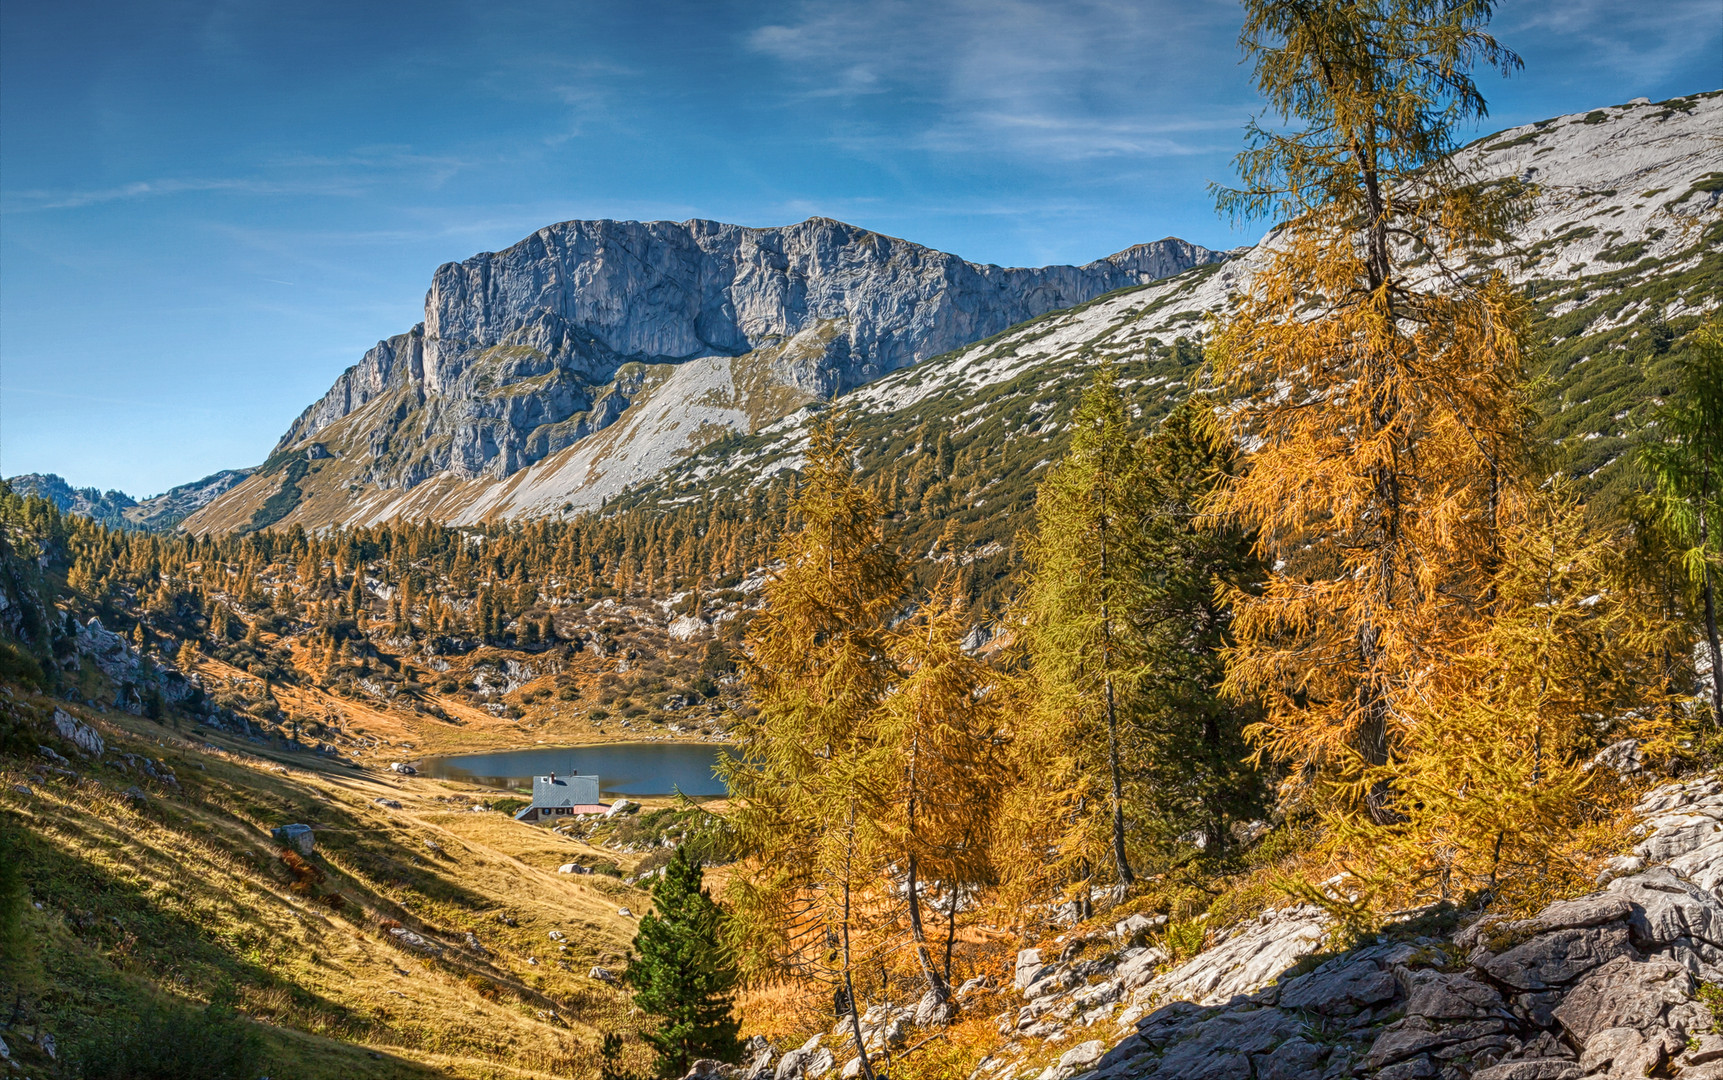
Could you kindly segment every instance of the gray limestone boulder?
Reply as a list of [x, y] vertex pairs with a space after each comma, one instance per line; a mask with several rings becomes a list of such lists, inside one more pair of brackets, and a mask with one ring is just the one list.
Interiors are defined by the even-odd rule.
[[1537, 935], [1497, 956], [1487, 955], [1477, 965], [1494, 980], [1519, 990], [1536, 991], [1573, 982], [1589, 971], [1615, 958], [1625, 956], [1637, 957], [1625, 926], [1614, 925], [1597, 928], [1564, 929]]
[[291, 824], [276, 828], [271, 831], [271, 836], [285, 845], [295, 847], [303, 855], [311, 855], [314, 849], [314, 832], [311, 827], [303, 824]]
[[1368, 960], [1350, 960], [1344, 957], [1329, 962], [1304, 975], [1294, 978], [1280, 987], [1278, 1003], [1281, 1008], [1313, 1012], [1328, 1016], [1348, 1016], [1375, 1005], [1396, 999], [1400, 993], [1400, 987], [1394, 975]]
[[1637, 1028], [1624, 1027], [1605, 1029], [1594, 1034], [1585, 1042], [1579, 1061], [1580, 1075], [1606, 1075], [1612, 1077], [1648, 1077], [1667, 1060], [1672, 1050], [1680, 1047], [1678, 1042], [1673, 1048], [1668, 1043], [1667, 1033], [1648, 1033]]
[[1665, 948], [1684, 939], [1723, 948], [1723, 900], [1666, 867], [1659, 867], [1610, 882], [1609, 891], [1629, 902], [1632, 908], [1629, 923], [1634, 943], [1643, 949]]
[[1023, 990], [1036, 981], [1047, 968], [1042, 964], [1040, 949], [1023, 949], [1018, 953], [1015, 964], [1014, 986], [1019, 990]]
[[75, 746], [80, 753], [93, 757], [98, 757], [105, 752], [105, 743], [94, 728], [61, 709], [56, 708], [53, 717], [53, 722], [59, 735]]
[[1472, 1074], [1472, 1080], [1578, 1080], [1582, 1073], [1577, 1062], [1565, 1059], [1525, 1059], [1492, 1065]]
[[1185, 1080], [1219, 1080], [1251, 1076], [1253, 1055], [1264, 1055], [1306, 1030], [1306, 1023], [1296, 1015], [1276, 1008], [1225, 1010], [1208, 1018], [1206, 1022], [1196, 1026], [1188, 1037], [1166, 1048], [1153, 1076]]
[[[1592, 1036], [1605, 1029], [1624, 1028], [1652, 1031], [1670, 1026], [1666, 1022], [1669, 1012], [1691, 1001], [1695, 987], [1691, 974], [1680, 964], [1660, 956], [1641, 961], [1622, 956], [1616, 958], [1592, 971], [1568, 991], [1552, 1014], [1575, 1045], [1587, 1045]], [[1681, 1013], [1677, 1034], [1685, 1038], [1687, 1026], [1693, 1017]]]
[[1405, 1012], [1409, 1016], [1416, 1016], [1435, 1021], [1467, 1020], [1506, 1015], [1506, 1004], [1498, 990], [1465, 974], [1421, 970], [1405, 974], [1406, 996]]

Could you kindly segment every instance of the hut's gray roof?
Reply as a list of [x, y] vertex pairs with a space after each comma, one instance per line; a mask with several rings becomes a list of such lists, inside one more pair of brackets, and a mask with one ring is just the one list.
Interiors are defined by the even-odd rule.
[[600, 803], [599, 777], [595, 775], [554, 775], [548, 776], [534, 776], [533, 806], [545, 808], [596, 804]]

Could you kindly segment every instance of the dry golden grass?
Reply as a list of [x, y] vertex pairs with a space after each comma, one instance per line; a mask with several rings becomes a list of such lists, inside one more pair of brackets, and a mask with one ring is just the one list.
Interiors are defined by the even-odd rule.
[[[443, 781], [356, 772], [306, 755], [273, 754], [222, 736], [194, 743], [142, 718], [79, 708], [109, 742], [108, 761], [128, 752], [164, 759], [180, 778], [177, 792], [121, 768], [74, 761], [79, 778], [29, 772], [29, 762], [0, 758], [0, 809], [28, 838], [26, 878], [42, 909], [29, 915], [39, 938], [48, 1024], [75, 1031], [116, 1001], [159, 991], [198, 1001], [224, 979], [237, 985], [244, 1011], [267, 1026], [284, 1074], [308, 1077], [366, 1075], [505, 1077], [593, 1075], [599, 1029], [617, 1025], [630, 1009], [624, 993], [586, 976], [592, 965], [622, 960], [635, 925], [617, 909], [646, 910], [648, 896], [612, 878], [555, 874], [556, 866], [598, 850], [497, 813], [465, 811], [466, 800], [484, 792]], [[324, 881], [310, 892], [339, 895], [333, 902], [298, 891], [266, 829], [293, 821], [313, 824]], [[394, 923], [441, 943], [441, 956], [418, 954], [387, 932]], [[152, 789], [141, 806], [120, 793], [134, 783]], [[383, 796], [401, 802], [399, 811], [375, 805]], [[467, 947], [470, 932], [484, 951]]]

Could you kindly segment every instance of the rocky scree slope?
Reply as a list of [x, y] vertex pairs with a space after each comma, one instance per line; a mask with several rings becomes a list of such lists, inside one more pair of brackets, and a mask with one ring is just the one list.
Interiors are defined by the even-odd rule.
[[[790, 227], [756, 229], [707, 221], [669, 222], [571, 221], [547, 227], [508, 249], [441, 266], [433, 278], [422, 325], [378, 344], [292, 425], [258, 478], [187, 522], [194, 531], [289, 522], [312, 524], [370, 522], [404, 514], [461, 523], [492, 516], [540, 516], [592, 505], [729, 430], [749, 431], [810, 401], [820, 400], [1036, 316], [1226, 257], [1173, 238], [1136, 246], [1090, 264], [1026, 269], [983, 265], [828, 219], [814, 218]], [[500, 484], [536, 464], [535, 476]], [[325, 464], [288, 469], [296, 458]]]
[[[1624, 452], [1673, 384], [1667, 367], [1671, 343], [1723, 299], [1723, 90], [1653, 103], [1643, 100], [1516, 127], [1479, 139], [1459, 154], [1482, 179], [1520, 178], [1536, 186], [1533, 210], [1514, 243], [1479, 261], [1476, 270], [1497, 269], [1525, 286], [1532, 302], [1533, 369], [1547, 433], [1564, 453], [1567, 469], [1596, 492], [1616, 482]], [[1028, 507], [1036, 474], [1064, 451], [1069, 414], [1094, 363], [1111, 359], [1141, 421], [1150, 425], [1192, 390], [1201, 365], [1200, 341], [1208, 314], [1226, 312], [1277, 240], [1272, 234], [1261, 245], [1222, 264], [1197, 267], [1169, 280], [1125, 290], [1043, 317], [843, 394], [832, 405], [847, 410], [865, 471], [890, 469], [929, 426], [946, 430], [956, 453], [975, 461], [968, 501], [950, 512], [979, 549], [1008, 546], [1011, 536], [993, 525]], [[679, 462], [612, 505], [660, 506], [727, 491], [743, 491], [802, 461], [811, 413], [804, 410], [745, 438], [729, 438]]]
[[[965, 1012], [994, 1011], [1003, 1044], [975, 1068], [971, 1080], [1484, 1080], [1578, 1080], [1583, 1077], [1723, 1078], [1723, 1041], [1710, 1010], [1723, 979], [1723, 780], [1714, 775], [1654, 788], [1637, 805], [1642, 838], [1632, 854], [1612, 860], [1598, 893], [1551, 904], [1531, 919], [1486, 917], [1449, 936], [1417, 936], [1390, 929], [1373, 943], [1325, 958], [1320, 953], [1328, 927], [1325, 915], [1307, 905], [1267, 913], [1222, 932], [1206, 951], [1176, 966], [1151, 942], [1159, 920], [1136, 914], [1104, 934], [1064, 939], [1059, 957], [1024, 949], [998, 989], [991, 978], [974, 978], [958, 992]], [[813, 1080], [836, 1068], [846, 1078], [860, 1073], [845, 1026], [778, 1057], [762, 1045], [739, 1075], [749, 1080]], [[912, 1045], [921, 1038], [916, 1007], [878, 1006], [864, 1018], [864, 1035], [872, 1050]]]

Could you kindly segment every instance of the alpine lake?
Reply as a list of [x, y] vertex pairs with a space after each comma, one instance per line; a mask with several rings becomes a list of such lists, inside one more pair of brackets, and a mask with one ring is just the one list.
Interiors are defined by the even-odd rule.
[[728, 748], [721, 744], [657, 742], [599, 744], [559, 748], [539, 747], [423, 759], [418, 767], [423, 774], [507, 790], [530, 789], [534, 775], [599, 775], [601, 791], [606, 795], [663, 796], [678, 792], [691, 797], [723, 796], [727, 789], [713, 772], [719, 754]]

